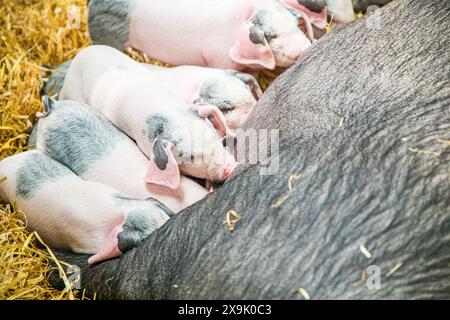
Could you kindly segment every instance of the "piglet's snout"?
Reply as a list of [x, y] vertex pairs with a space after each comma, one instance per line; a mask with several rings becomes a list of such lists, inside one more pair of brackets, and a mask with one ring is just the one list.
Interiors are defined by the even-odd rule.
[[221, 181], [225, 181], [226, 180], [230, 177], [237, 165], [237, 162], [233, 159], [232, 159], [220, 169], [219, 174], [219, 178]]
[[237, 164], [237, 162], [235, 162], [228, 164], [222, 171], [222, 175], [221, 180], [224, 181], [228, 179], [236, 168]]
[[310, 47], [311, 43], [306, 37], [302, 36], [300, 37], [292, 37], [290, 43], [289, 41], [289, 45], [285, 48], [285, 54], [287, 58], [293, 61], [295, 61], [303, 56], [305, 51]]

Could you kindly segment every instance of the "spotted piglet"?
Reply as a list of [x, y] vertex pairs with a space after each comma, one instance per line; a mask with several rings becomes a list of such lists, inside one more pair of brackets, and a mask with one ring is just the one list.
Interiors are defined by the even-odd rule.
[[6, 177], [6, 181], [0, 184], [0, 197], [4, 200], [14, 204], [26, 215], [28, 228], [37, 231], [46, 243], [56, 248], [69, 248], [75, 252], [95, 254], [87, 260], [90, 264], [118, 256], [137, 245], [155, 230], [164, 224], [169, 218], [171, 211], [155, 199], [141, 200], [136, 200], [124, 196], [108, 186], [94, 182], [84, 181], [73, 173], [70, 169], [37, 150], [31, 150], [5, 159], [0, 162], [0, 177]]
[[[148, 76], [153, 78], [160, 84], [184, 100], [189, 105], [210, 105], [217, 106], [224, 115], [226, 123], [232, 131], [238, 129], [245, 121], [252, 111], [263, 92], [257, 81], [252, 75], [232, 70], [228, 70], [194, 66], [182, 66], [167, 68], [157, 66], [149, 64], [143, 64], [149, 71]], [[103, 51], [110, 51], [112, 55], [113, 48], [107, 47]]]
[[80, 177], [86, 180], [102, 183], [110, 186], [127, 196], [140, 199], [156, 198], [176, 213], [205, 197], [207, 193], [206, 189], [185, 176], [180, 176], [180, 186], [175, 190], [153, 184], [146, 183], [145, 178], [149, 165], [149, 161], [134, 142], [100, 113], [80, 103], [71, 101], [55, 101], [44, 95], [43, 101], [45, 112], [40, 118], [36, 128], [36, 148], [69, 168]]
[[223, 144], [222, 139], [233, 135], [221, 111], [215, 106], [207, 104], [196, 104], [189, 106], [186, 101], [172, 93], [155, 78], [149, 77], [147, 68], [116, 50], [114, 54], [107, 48], [103, 46], [103, 50], [109, 53], [101, 56], [98, 48], [90, 47], [83, 50], [73, 60], [66, 74], [60, 98], [64, 100], [72, 100], [84, 103], [103, 114], [120, 129], [135, 141], [144, 154], [151, 159], [147, 176], [147, 182], [176, 189], [180, 186], [180, 173], [213, 181], [224, 181], [229, 177], [238, 163]]
[[[314, 38], [310, 21], [306, 15], [301, 15], [298, 20], [282, 5], [276, 0], [163, 0], [90, 0], [88, 22], [90, 35], [94, 43], [112, 46], [121, 50], [127, 46], [136, 48], [159, 60], [175, 65], [193, 65], [238, 70], [251, 70], [274, 69], [278, 67], [288, 67], [294, 64], [311, 44]], [[306, 26], [307, 34], [303, 33], [298, 27], [301, 20]]]
[[[185, 101], [187, 105], [203, 105], [207, 104], [217, 106], [224, 115], [227, 124], [232, 131], [241, 126], [253, 109], [259, 99], [262, 95], [262, 91], [257, 81], [252, 75], [231, 70], [218, 69], [194, 66], [182, 66], [166, 68], [148, 64], [141, 64], [148, 69], [147, 75], [157, 83]], [[94, 63], [101, 60], [110, 62], [110, 67], [119, 64], [124, 60], [129, 62], [129, 58], [124, 54], [111, 47], [98, 45], [91, 47], [84, 52], [85, 58], [90, 60]], [[65, 76], [72, 61], [68, 61], [57, 68], [49, 78], [44, 90], [48, 96], [59, 95], [64, 83]]]

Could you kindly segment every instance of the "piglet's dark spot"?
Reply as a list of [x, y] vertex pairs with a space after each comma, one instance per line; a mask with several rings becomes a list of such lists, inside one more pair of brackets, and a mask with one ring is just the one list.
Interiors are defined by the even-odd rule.
[[167, 166], [168, 162], [168, 157], [164, 148], [164, 143], [161, 139], [156, 139], [154, 145], [153, 144], [154, 161], [159, 170], [165, 170]]
[[139, 245], [140, 241], [141, 241], [138, 230], [133, 226], [124, 225], [123, 231], [118, 234], [118, 245], [121, 252], [123, 253]]
[[157, 128], [156, 133], [158, 135], [162, 135], [160, 134], [164, 133], [164, 127], [161, 125]]
[[66, 175], [73, 174], [68, 168], [47, 156], [43, 154], [37, 153], [29, 156], [23, 163], [22, 167], [18, 171], [16, 194], [20, 197], [27, 200], [31, 199], [40, 187], [47, 182], [55, 181]]
[[249, 39], [255, 44], [265, 44], [265, 36], [263, 31], [257, 27], [254, 26], [250, 28]]
[[82, 175], [92, 167], [98, 161], [105, 158], [113, 151], [118, 142], [130, 139], [119, 130], [107, 119], [99, 112], [78, 104], [71, 105], [67, 103], [59, 102], [55, 102], [61, 105], [52, 111], [53, 117], [46, 127], [50, 128], [45, 137], [46, 152], [54, 159], [70, 168], [74, 172], [78, 175]]
[[318, 13], [325, 9], [326, 3], [325, 5], [325, 0], [297, 0], [298, 3], [303, 6], [310, 10], [310, 11]]
[[151, 141], [164, 134], [165, 133], [167, 133], [167, 129], [169, 125], [169, 120], [164, 116], [160, 114], [154, 114], [156, 115], [147, 116], [146, 121], [148, 136], [149, 140]]
[[222, 91], [223, 86], [221, 86], [219, 81], [215, 79], [207, 79], [201, 87], [199, 94], [199, 98], [195, 100], [194, 104], [210, 104], [218, 107], [224, 114], [234, 109], [234, 103], [229, 99], [232, 98], [228, 96]]
[[267, 10], [261, 10], [255, 15], [251, 21], [253, 25], [250, 29], [249, 38], [254, 44], [264, 44], [271, 41], [272, 39], [276, 38], [276, 33], [274, 28], [270, 24], [270, 20], [267, 18], [272, 14]]

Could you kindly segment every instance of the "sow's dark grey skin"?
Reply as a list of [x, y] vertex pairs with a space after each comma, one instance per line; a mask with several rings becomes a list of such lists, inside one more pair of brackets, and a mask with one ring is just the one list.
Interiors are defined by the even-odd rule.
[[[243, 125], [242, 129], [279, 129], [280, 145], [298, 137], [309, 139], [337, 127], [343, 130], [361, 113], [368, 113], [374, 118], [383, 116], [388, 112], [397, 112], [406, 108], [411, 110], [434, 103], [449, 106], [448, 98], [449, 90], [448, 82], [450, 71], [449, 39], [448, 32], [450, 28], [450, 2], [434, 0], [430, 1], [413, 1], [400, 0], [394, 1], [367, 17], [352, 23], [343, 28], [336, 29], [317, 41], [311, 49], [306, 52], [304, 58], [276, 79], [267, 90]], [[360, 125], [364, 131], [373, 125], [369, 122]], [[259, 143], [266, 143], [264, 134]], [[255, 163], [256, 159], [252, 158], [250, 164]]]
[[[450, 139], [450, 117], [437, 105], [429, 105], [411, 114], [407, 112], [387, 115], [374, 121], [368, 114], [356, 116], [358, 122], [373, 121], [372, 129], [363, 131], [359, 125], [351, 125], [344, 131], [337, 129], [322, 137], [310, 141], [297, 140], [281, 152], [281, 171], [276, 176], [259, 176], [259, 166], [252, 167], [200, 202], [173, 218], [148, 238], [141, 247], [132, 250], [118, 259], [89, 268], [69, 256], [61, 257], [81, 267], [81, 286], [102, 299], [303, 299], [296, 289], [304, 288], [313, 299], [450, 299], [450, 258], [448, 250], [450, 246], [449, 176], [450, 146], [437, 143], [437, 139]], [[380, 289], [370, 289], [360, 277], [366, 271], [366, 279], [373, 275], [372, 266], [380, 270]], [[243, 216], [231, 233], [224, 223], [227, 209], [233, 209]], [[276, 206], [280, 198], [288, 194], [288, 177], [294, 174], [301, 177], [293, 182], [293, 190], [282, 204]], [[411, 153], [409, 147], [436, 152], [439, 156]], [[360, 249], [361, 244], [373, 255], [369, 260]], [[392, 136], [393, 131], [409, 141], [405, 142]]]
[[[141, 247], [131, 250], [120, 258], [89, 268], [77, 261], [85, 257], [67, 254], [61, 256], [81, 267], [81, 286], [97, 293], [99, 298], [119, 299], [303, 299], [298, 288], [304, 288], [312, 299], [450, 299], [450, 258], [448, 249], [450, 245], [449, 175], [450, 147], [446, 142], [450, 139], [448, 56], [443, 55], [443, 32], [448, 26], [448, 5], [436, 0], [428, 3], [398, 0], [382, 12], [386, 23], [384, 31], [364, 30], [365, 20], [354, 23], [347, 29], [339, 29], [319, 42], [306, 59], [277, 80], [262, 106], [267, 109], [285, 107], [292, 116], [279, 124], [292, 128], [303, 120], [303, 126], [296, 126], [300, 134], [287, 130], [282, 133], [283, 143], [280, 149], [280, 171], [274, 176], [260, 176], [260, 165], [253, 166], [237, 176], [203, 200], [176, 216], [149, 237]], [[375, 64], [389, 76], [408, 74], [412, 82], [394, 83], [380, 88], [370, 81], [370, 76], [360, 71], [363, 60], [367, 65]], [[233, 209], [243, 216], [231, 233], [224, 223], [226, 211]], [[379, 270], [380, 287], [376, 289], [376, 283], [360, 281], [364, 271], [368, 280], [376, 275]], [[357, 94], [343, 99], [336, 93], [358, 89]], [[288, 180], [291, 175], [299, 175], [300, 179], [292, 181], [293, 191], [288, 193]], [[314, 107], [303, 102], [295, 93], [306, 95], [306, 102], [316, 101]], [[325, 62], [329, 72], [316, 73]], [[370, 259], [361, 250], [361, 244], [371, 253]], [[264, 121], [277, 126], [275, 119], [266, 117]], [[347, 116], [346, 121], [340, 126], [341, 116]], [[309, 84], [314, 77], [319, 80]]]

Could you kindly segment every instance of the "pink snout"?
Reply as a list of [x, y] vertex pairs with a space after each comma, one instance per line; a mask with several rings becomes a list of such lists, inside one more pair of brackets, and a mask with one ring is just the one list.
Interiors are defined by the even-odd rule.
[[283, 42], [284, 43], [283, 48], [278, 56], [279, 66], [284, 66], [288, 67], [295, 63], [297, 60], [303, 56], [305, 51], [310, 47], [311, 43], [301, 31], [295, 34], [285, 38]]
[[235, 161], [228, 164], [223, 168], [220, 176], [220, 180], [224, 181], [228, 179], [230, 177], [237, 165], [237, 161], [236, 163]]
[[303, 56], [305, 51], [310, 45], [311, 44], [299, 44], [295, 45], [290, 45], [288, 49], [285, 53], [287, 58], [292, 61], [296, 61], [297, 60]]

